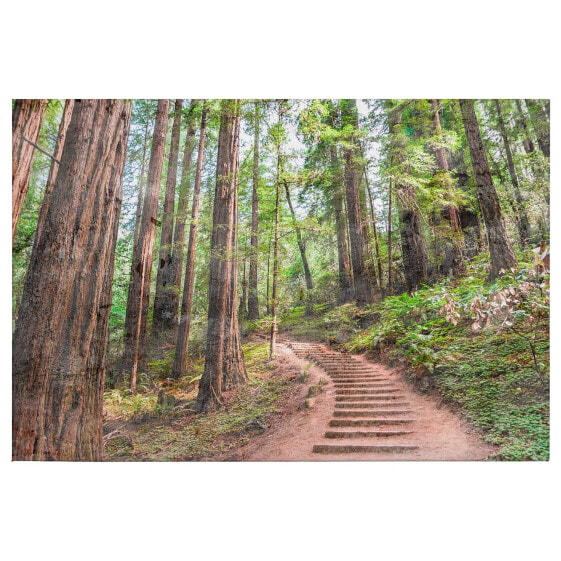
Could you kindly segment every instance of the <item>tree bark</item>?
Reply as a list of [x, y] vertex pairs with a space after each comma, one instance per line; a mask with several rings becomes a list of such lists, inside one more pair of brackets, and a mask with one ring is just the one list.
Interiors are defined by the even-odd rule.
[[153, 329], [156, 334], [165, 336], [175, 332], [177, 317], [177, 306], [173, 306], [178, 302], [173, 296], [174, 290], [171, 267], [175, 204], [175, 197], [181, 125], [182, 99], [175, 99], [174, 114], [168, 163], [160, 242], [157, 276], [153, 312]]
[[48, 208], [49, 195], [54, 187], [59, 168], [59, 164], [56, 160], [60, 161], [66, 137], [68, 127], [71, 119], [74, 103], [73, 99], [66, 100], [63, 112], [59, 126], [57, 138], [50, 168], [42, 204], [39, 215], [35, 237], [36, 240], [40, 238]]
[[362, 305], [372, 302], [372, 288], [366, 264], [366, 243], [362, 221], [359, 194], [358, 159], [358, 149], [356, 135], [358, 128], [358, 117], [356, 105], [356, 100], [346, 99], [341, 101], [342, 118], [344, 127], [351, 126], [352, 130], [349, 134], [346, 145], [343, 150], [345, 166], [344, 178], [347, 204], [347, 213], [349, 226], [351, 253], [351, 259], [356, 303]]
[[[277, 161], [277, 167], [276, 188], [274, 232], [273, 253], [273, 274], [272, 291], [271, 310], [272, 318], [270, 336], [270, 359], [276, 356], [277, 317], [278, 281], [279, 265], [278, 260], [279, 238], [280, 200], [280, 184], [282, 177], [282, 161], [280, 137], [276, 141]], [[278, 120], [279, 130], [282, 126], [282, 102], [278, 101]]]
[[[456, 277], [465, 275], [467, 271], [464, 258], [463, 252], [465, 244], [460, 221], [459, 210], [454, 204], [448, 204], [443, 206], [441, 213], [443, 217], [447, 220], [450, 226], [450, 230], [449, 235], [444, 238], [444, 250], [445, 256], [442, 271], [445, 275], [452, 275]], [[442, 140], [442, 128], [440, 123], [439, 110], [439, 103], [437, 99], [431, 99], [431, 105], [435, 134], [441, 142]], [[435, 150], [438, 168], [442, 171], [449, 172], [449, 166], [444, 147], [440, 144]], [[446, 174], [445, 180], [449, 178], [449, 174]]]
[[251, 321], [259, 318], [258, 283], [258, 234], [259, 226], [258, 222], [259, 216], [259, 201], [258, 196], [259, 174], [259, 137], [260, 133], [259, 126], [260, 117], [259, 106], [259, 102], [255, 101], [254, 131], [253, 175], [252, 198], [251, 239], [251, 245], [249, 275], [248, 317]]
[[527, 155], [534, 152], [535, 148], [528, 129], [526, 118], [521, 105], [520, 100], [516, 99], [515, 104], [517, 109], [518, 117], [515, 119], [518, 125], [524, 134], [523, 143], [524, 149]]
[[12, 246], [14, 240], [21, 211], [28, 190], [35, 147], [30, 142], [37, 143], [44, 113], [48, 99], [16, 99], [12, 113]]
[[172, 339], [175, 341], [177, 328], [177, 313], [179, 306], [179, 296], [181, 292], [181, 285], [184, 262], [184, 258], [186, 227], [189, 203], [189, 196], [191, 177], [192, 160], [196, 142], [196, 135], [197, 129], [194, 111], [199, 104], [199, 100], [191, 100], [187, 120], [187, 131], [184, 150], [180, 183], [178, 190], [178, 199], [174, 233], [173, 238], [173, 246], [169, 268], [169, 283], [170, 289], [168, 295], [170, 300], [169, 309], [174, 311], [175, 316]]
[[[416, 193], [413, 187], [405, 184], [396, 179], [395, 186], [399, 211], [400, 232], [406, 288], [408, 292], [414, 291], [418, 285], [427, 280], [428, 259], [425, 245], [421, 229], [421, 217], [418, 208]], [[390, 126], [392, 159], [401, 164], [404, 157], [405, 141], [401, 128], [401, 113], [397, 108], [391, 111], [389, 120]]]
[[390, 178], [389, 182], [388, 205], [388, 211], [387, 240], [388, 262], [388, 293], [389, 295], [393, 294], [393, 273], [392, 250], [392, 181]]
[[142, 206], [144, 190], [144, 180], [146, 157], [149, 135], [149, 130], [150, 120], [147, 116], [145, 127], [145, 133], [143, 147], [143, 152], [140, 173], [138, 183], [138, 193], [135, 217], [135, 225], [133, 241], [135, 245], [138, 241], [138, 237], [142, 214]]
[[495, 99], [499, 128], [506, 154], [508, 167], [516, 201], [516, 218], [520, 239], [522, 246], [527, 246], [530, 238], [530, 227], [528, 217], [525, 208], [525, 201], [521, 194], [508, 136], [499, 100]]
[[507, 270], [516, 265], [516, 259], [507, 235], [499, 201], [495, 188], [481, 137], [473, 100], [460, 99], [459, 101], [470, 152], [477, 188], [478, 199], [486, 226], [491, 262], [490, 278], [494, 278], [499, 275], [501, 270]]
[[34, 460], [97, 461], [102, 459], [102, 399], [104, 370], [98, 359], [103, 355], [107, 337], [107, 325], [103, 316], [108, 313], [110, 304], [104, 291], [112, 265], [122, 193], [121, 183], [132, 105], [125, 101], [101, 100], [76, 100], [54, 187], [49, 195], [48, 208], [40, 238], [34, 246], [13, 341], [13, 460]]
[[150, 284], [157, 219], [159, 195], [168, 119], [169, 100], [158, 100], [150, 158], [145, 198], [143, 206], [138, 241], [134, 248], [132, 264], [131, 281], [129, 287], [125, 322], [124, 351], [121, 370], [123, 374], [130, 373], [130, 385], [132, 393], [136, 393], [138, 363], [143, 361], [144, 357], [143, 343], [146, 327], [149, 302]]
[[208, 107], [204, 105], [201, 118], [199, 142], [194, 185], [190, 229], [186, 263], [185, 277], [179, 324], [177, 332], [176, 349], [172, 371], [172, 377], [177, 380], [187, 369], [189, 340], [191, 324], [191, 312], [194, 289], [195, 269], [195, 253], [199, 216], [200, 193], [205, 141]]
[[247, 375], [244, 364], [237, 318], [237, 256], [237, 192], [239, 159], [240, 102], [236, 100], [222, 100], [215, 190], [209, 271], [209, 297], [207, 343], [204, 371], [199, 386], [199, 391], [195, 406], [197, 411], [211, 410], [221, 406], [223, 391], [247, 381]]

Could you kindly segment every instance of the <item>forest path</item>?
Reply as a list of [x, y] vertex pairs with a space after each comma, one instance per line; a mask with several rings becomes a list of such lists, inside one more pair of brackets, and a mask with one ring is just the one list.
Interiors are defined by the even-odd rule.
[[298, 362], [301, 369], [309, 372], [309, 383], [317, 383], [321, 378], [324, 385], [310, 407], [293, 415], [270, 433], [256, 439], [242, 453], [243, 459], [257, 461], [312, 460], [484, 460], [496, 450], [493, 446], [484, 442], [465, 422], [434, 397], [420, 394], [405, 380], [401, 372], [370, 361], [363, 357], [335, 351], [322, 343], [285, 341], [279, 347], [279, 353]]

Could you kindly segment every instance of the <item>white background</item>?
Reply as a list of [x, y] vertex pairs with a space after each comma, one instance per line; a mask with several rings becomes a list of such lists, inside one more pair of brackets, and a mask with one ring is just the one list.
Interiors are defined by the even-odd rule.
[[552, 348], [552, 460], [547, 463], [430, 463], [58, 464], [11, 463], [10, 339], [11, 335], [9, 189], [10, 98], [126, 97], [207, 98], [219, 97], [494, 98], [553, 98], [552, 234], [553, 278], [557, 279], [558, 191], [559, 18], [552, 2], [446, 1], [419, 2], [297, 1], [178, 2], [32, 1], [4, 4], [1, 15], [2, 67], [2, 213], [2, 316], [1, 462], [2, 512], [0, 551], [5, 559], [23, 560], [158, 559], [336, 559], [343, 561], [366, 558], [451, 560], [524, 559], [549, 560], [559, 556], [559, 477], [558, 398], [558, 282], [554, 282]]

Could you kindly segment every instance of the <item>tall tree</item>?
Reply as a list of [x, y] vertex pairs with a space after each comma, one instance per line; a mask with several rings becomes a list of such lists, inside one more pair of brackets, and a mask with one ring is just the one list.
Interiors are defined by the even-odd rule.
[[508, 168], [516, 201], [516, 220], [518, 227], [521, 244], [524, 246], [528, 244], [530, 236], [530, 227], [525, 205], [525, 201], [521, 193], [512, 153], [503, 115], [501, 109], [501, 105], [499, 99], [494, 99], [500, 132], [505, 150]]
[[209, 268], [209, 295], [207, 341], [204, 370], [199, 385], [196, 407], [198, 411], [210, 410], [222, 405], [222, 395], [225, 390], [248, 381], [242, 353], [237, 312], [237, 256], [237, 233], [239, 150], [239, 136], [241, 113], [239, 100], [222, 100], [218, 149], [211, 243], [211, 254]]
[[142, 343], [146, 329], [149, 302], [150, 284], [158, 209], [158, 203], [168, 119], [169, 100], [158, 100], [150, 158], [147, 183], [138, 240], [134, 247], [133, 254], [131, 277], [128, 295], [125, 321], [124, 350], [121, 370], [123, 374], [130, 373], [130, 385], [132, 393], [136, 393], [138, 362], [143, 359], [144, 347]]
[[273, 278], [272, 287], [271, 310], [272, 318], [270, 336], [270, 348], [269, 355], [272, 360], [276, 353], [277, 319], [278, 295], [278, 282], [279, 266], [278, 259], [279, 250], [280, 216], [280, 186], [282, 179], [282, 156], [281, 147], [283, 112], [283, 101], [278, 99], [278, 121], [275, 138], [275, 143], [277, 159], [276, 172], [275, 197], [274, 241], [273, 242]]
[[13, 459], [18, 460], [75, 460], [96, 461], [102, 459], [102, 417], [103, 367], [93, 356], [101, 357], [107, 334], [107, 324], [101, 318], [107, 305], [103, 291], [113, 261], [122, 192], [121, 183], [132, 105], [126, 101], [100, 100], [76, 100], [54, 187], [48, 196], [48, 208], [40, 238], [33, 250], [13, 342]]
[[362, 219], [362, 213], [360, 204], [359, 183], [359, 150], [357, 137], [358, 131], [358, 114], [355, 99], [342, 99], [341, 104], [342, 123], [345, 140], [343, 151], [345, 165], [344, 178], [346, 195], [348, 223], [349, 227], [352, 268], [355, 294], [355, 298], [358, 304], [365, 304], [372, 301], [372, 288], [366, 261], [367, 250]]
[[388, 294], [393, 294], [393, 278], [392, 235], [392, 181], [391, 177], [389, 181], [388, 196], [388, 210], [387, 233], [387, 241], [388, 263]]
[[176, 348], [172, 370], [172, 377], [177, 380], [187, 369], [189, 340], [191, 323], [191, 312], [194, 288], [195, 268], [195, 251], [199, 219], [199, 208], [201, 181], [204, 152], [208, 108], [205, 103], [202, 111], [199, 142], [194, 185], [189, 240], [187, 253], [184, 285], [180, 316], [176, 342]]
[[259, 102], [255, 100], [254, 127], [253, 166], [252, 203], [251, 226], [251, 244], [249, 274], [248, 315], [248, 319], [254, 320], [259, 318], [258, 279], [258, 244], [259, 222], [259, 198], [258, 194], [259, 178], [259, 171], [260, 111]]
[[16, 99], [12, 111], [12, 245], [14, 239], [22, 207], [28, 190], [35, 147], [38, 139], [44, 113], [47, 103], [47, 99]]
[[139, 234], [142, 215], [142, 209], [144, 189], [144, 182], [146, 162], [146, 158], [149, 136], [150, 119], [146, 116], [145, 130], [141, 163], [140, 172], [138, 180], [138, 192], [135, 219], [135, 226], [133, 239], [135, 244], [137, 243]]
[[155, 332], [163, 335], [175, 332], [177, 317], [177, 307], [173, 305], [178, 303], [173, 295], [175, 288], [172, 283], [171, 272], [172, 250], [175, 204], [175, 196], [181, 127], [182, 99], [176, 99], [175, 103], [170, 148], [167, 171], [166, 187], [162, 220], [156, 288], [154, 299], [153, 318], [153, 327]]
[[[450, 228], [449, 235], [444, 237], [445, 253], [445, 257], [442, 269], [443, 273], [458, 276], [464, 275], [466, 270], [463, 252], [464, 245], [463, 233], [461, 227], [460, 214], [457, 206], [449, 203], [444, 205], [441, 211], [442, 216], [448, 221]], [[452, 177], [449, 172], [449, 167], [443, 140], [443, 135], [439, 113], [439, 101], [436, 99], [431, 99], [431, 105], [432, 117], [434, 126], [434, 130], [437, 141], [435, 151], [438, 168], [437, 176], [441, 184], [446, 185], [450, 190], [452, 187]]]
[[507, 234], [498, 197], [494, 186], [492, 177], [482, 140], [473, 100], [461, 99], [459, 101], [470, 152], [473, 170], [477, 186], [477, 191], [479, 203], [484, 219], [487, 232], [491, 262], [490, 278], [494, 278], [499, 275], [501, 270], [507, 270], [516, 265], [516, 259]]
[[410, 292], [416, 289], [419, 284], [425, 281], [427, 277], [428, 261], [426, 249], [421, 228], [421, 218], [415, 188], [407, 179], [410, 174], [410, 169], [406, 153], [406, 139], [403, 131], [401, 110], [399, 106], [390, 110], [389, 118], [392, 159], [398, 170], [395, 179], [395, 189], [399, 212], [400, 233], [402, 249], [404, 273], [407, 291]]
[[521, 103], [519, 99], [515, 99], [515, 103], [517, 110], [517, 115], [515, 119], [524, 136], [523, 141], [523, 145], [526, 153], [529, 154], [535, 151], [534, 145], [529, 132], [526, 117], [523, 111]]
[[[191, 100], [186, 118], [187, 126], [180, 183], [178, 191], [178, 199], [175, 226], [173, 238], [173, 248], [169, 270], [169, 285], [173, 287], [169, 292], [170, 303], [169, 308], [177, 314], [183, 269], [187, 215], [188, 215], [190, 183], [192, 179], [191, 172], [193, 155], [196, 144], [197, 120], [198, 115], [195, 111], [199, 105], [199, 100]], [[173, 325], [178, 325], [176, 320]]]
[[74, 99], [66, 99], [59, 127], [56, 141], [46, 186], [43, 203], [39, 215], [37, 227], [34, 239], [38, 240], [41, 234], [48, 208], [49, 195], [55, 184], [66, 137], [67, 131], [71, 118], [74, 106]]

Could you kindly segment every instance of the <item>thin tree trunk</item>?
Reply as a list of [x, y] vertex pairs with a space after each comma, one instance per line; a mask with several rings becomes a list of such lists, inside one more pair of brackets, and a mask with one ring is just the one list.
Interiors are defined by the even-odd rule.
[[341, 100], [343, 126], [353, 126], [353, 131], [347, 140], [347, 144], [343, 150], [344, 155], [345, 169], [344, 177], [345, 183], [350, 240], [351, 256], [356, 303], [362, 305], [372, 302], [372, 288], [366, 263], [366, 243], [364, 236], [360, 203], [357, 152], [357, 142], [355, 137], [358, 126], [358, 116], [356, 106], [356, 100]]
[[518, 118], [516, 120], [519, 126], [522, 130], [524, 134], [523, 143], [524, 148], [526, 153], [530, 154], [534, 152], [535, 148], [529, 132], [526, 120], [526, 117], [523, 111], [521, 103], [519, 99], [516, 99], [515, 102], [518, 114]]
[[255, 105], [254, 128], [253, 179], [252, 198], [251, 246], [249, 276], [248, 313], [249, 320], [254, 320], [259, 318], [258, 286], [258, 229], [259, 207], [258, 191], [259, 177], [259, 121], [260, 119], [258, 102], [256, 100]]
[[204, 104], [201, 119], [198, 152], [196, 167], [188, 247], [186, 261], [185, 277], [179, 324], [177, 332], [176, 349], [172, 371], [172, 378], [177, 379], [187, 370], [189, 341], [191, 324], [191, 313], [194, 290], [195, 268], [195, 256], [199, 217], [200, 194], [206, 130], [208, 107]]
[[389, 295], [393, 294], [393, 274], [392, 251], [392, 181], [390, 178], [389, 185], [388, 210], [387, 237], [388, 236], [387, 242], [388, 258], [388, 293]]
[[177, 173], [181, 125], [182, 99], [175, 99], [174, 114], [168, 163], [163, 214], [160, 241], [159, 256], [153, 312], [153, 328], [155, 333], [165, 335], [174, 334], [177, 320], [177, 306], [173, 306], [178, 302], [173, 296], [175, 289], [173, 283], [171, 267], [175, 204], [175, 194], [177, 179]]
[[134, 248], [132, 264], [131, 281], [129, 287], [125, 322], [124, 351], [121, 370], [123, 374], [130, 373], [130, 385], [132, 393], [136, 393], [136, 388], [138, 364], [143, 361], [145, 351], [142, 344], [146, 330], [146, 326], [149, 302], [150, 284], [156, 229], [159, 195], [168, 119], [169, 100], [158, 100], [150, 158], [147, 183], [138, 240]]
[[292, 223], [296, 234], [297, 242], [303, 265], [307, 292], [306, 295], [306, 315], [313, 315], [313, 307], [311, 299], [311, 292], [313, 289], [313, 283], [310, 269], [306, 254], [305, 244], [302, 237], [300, 228], [298, 225], [295, 212], [291, 201], [289, 188], [287, 182], [283, 181], [285, 189], [285, 192], [292, 219]]
[[494, 278], [499, 275], [502, 270], [506, 271], [516, 265], [516, 259], [507, 234], [498, 197], [494, 185], [487, 158], [481, 137], [473, 100], [460, 99], [459, 101], [470, 152], [477, 188], [478, 198], [486, 226], [491, 260], [491, 268], [490, 277]]
[[13, 460], [32, 460], [98, 461], [102, 459], [102, 402], [104, 370], [98, 359], [104, 354], [108, 326], [104, 319], [110, 305], [103, 291], [112, 267], [122, 193], [121, 182], [130, 121], [131, 103], [124, 101], [100, 100], [76, 100], [54, 189], [49, 194], [48, 210], [40, 237], [33, 250], [13, 342]]
[[270, 315], [271, 311], [270, 306], [270, 266], [271, 244], [271, 236], [269, 235], [268, 249], [267, 258], [267, 270], [266, 293], [266, 315]]
[[380, 252], [379, 243], [373, 199], [370, 185], [367, 170], [366, 160], [364, 150], [361, 144], [361, 149], [364, 162], [363, 172], [365, 181], [366, 189], [368, 195], [370, 206], [370, 214], [373, 233], [378, 271], [379, 284], [383, 299], [385, 296], [385, 291], [383, 283], [383, 272]]
[[68, 127], [71, 119], [74, 103], [73, 99], [66, 100], [63, 112], [59, 126], [57, 138], [50, 168], [42, 204], [39, 215], [35, 237], [36, 240], [40, 238], [44, 224], [45, 219], [48, 209], [48, 204], [49, 196], [56, 182], [56, 178], [58, 173], [59, 165], [57, 161], [61, 160]]
[[248, 300], [248, 285], [246, 271], [246, 259], [244, 255], [243, 265], [242, 278], [242, 292], [239, 304], [238, 316], [240, 319], [247, 318], [248, 314], [247, 310]]
[[44, 113], [48, 99], [16, 99], [12, 113], [12, 246], [14, 240], [23, 204], [28, 191], [32, 165], [35, 148], [29, 141], [36, 144], [38, 139]]
[[145, 134], [143, 146], [143, 152], [140, 172], [138, 184], [138, 192], [135, 219], [135, 226], [133, 239], [135, 246], [138, 241], [138, 234], [139, 232], [142, 214], [142, 206], [144, 191], [144, 178], [147, 148], [149, 137], [149, 129], [150, 121], [147, 116], [147, 121], [145, 127]]
[[[451, 274], [456, 277], [465, 275], [467, 271], [463, 253], [464, 243], [459, 214], [459, 210], [454, 204], [447, 204], [441, 209], [441, 214], [448, 222], [450, 226], [450, 234], [444, 238], [444, 249], [445, 257], [443, 266], [441, 267], [442, 271], [445, 275]], [[439, 103], [437, 99], [431, 99], [431, 105], [435, 134], [442, 143], [442, 131], [439, 114]], [[439, 170], [446, 172], [450, 171], [444, 147], [441, 143], [435, 150], [436, 157]], [[449, 174], [446, 174], [445, 179], [449, 179]]]
[[[271, 307], [272, 319], [270, 337], [270, 353], [269, 353], [271, 360], [276, 354], [277, 318], [278, 278], [279, 269], [278, 258], [279, 238], [280, 198], [280, 183], [282, 179], [282, 162], [280, 138], [277, 138], [276, 146], [277, 156], [277, 167], [276, 188], [275, 211], [274, 232], [273, 255], [273, 269], [272, 298]], [[278, 123], [280, 129], [282, 126], [282, 102], [278, 101]]]
[[222, 395], [224, 390], [247, 381], [247, 375], [244, 364], [237, 318], [237, 296], [236, 292], [237, 276], [237, 192], [239, 165], [239, 136], [241, 113], [239, 100], [223, 100], [222, 103], [218, 150], [211, 244], [211, 254], [209, 268], [209, 296], [207, 342], [204, 371], [199, 384], [199, 391], [195, 406], [197, 411], [211, 410], [222, 405]]
[[512, 154], [504, 120], [503, 117], [499, 100], [494, 99], [496, 107], [500, 133], [502, 138], [506, 154], [507, 162], [516, 201], [516, 211], [515, 213], [520, 239], [522, 246], [527, 246], [530, 236], [530, 227], [527, 214], [525, 208], [525, 201], [521, 194]]

